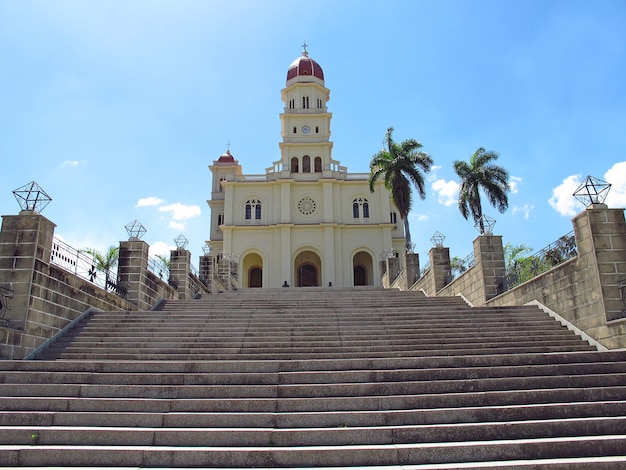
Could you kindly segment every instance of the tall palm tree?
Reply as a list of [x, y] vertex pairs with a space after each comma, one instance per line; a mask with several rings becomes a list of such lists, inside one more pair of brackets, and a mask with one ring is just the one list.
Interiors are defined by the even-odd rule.
[[105, 273], [105, 290], [108, 290], [110, 270], [117, 265], [119, 258], [119, 247], [111, 246], [106, 252], [102, 253], [92, 248], [88, 248], [80, 250], [81, 251], [91, 255], [95, 269]]
[[425, 185], [423, 172], [429, 172], [433, 163], [432, 158], [426, 153], [420, 150], [422, 146], [416, 139], [410, 139], [397, 143], [393, 139], [392, 135], [394, 128], [390, 127], [387, 131], [385, 141], [385, 148], [372, 157], [370, 164], [369, 189], [374, 193], [374, 186], [377, 180], [382, 176], [386, 188], [390, 191], [392, 200], [399, 212], [403, 220], [407, 252], [412, 251], [412, 246], [408, 218], [412, 203], [411, 181], [416, 188], [421, 199], [425, 198]]
[[481, 147], [471, 156], [469, 163], [457, 160], [453, 162], [454, 169], [461, 181], [458, 203], [459, 210], [466, 220], [471, 213], [474, 222], [478, 224], [481, 235], [485, 231], [480, 193], [482, 189], [491, 204], [502, 214], [508, 208], [509, 174], [504, 168], [493, 163], [498, 157], [498, 152], [488, 151]]

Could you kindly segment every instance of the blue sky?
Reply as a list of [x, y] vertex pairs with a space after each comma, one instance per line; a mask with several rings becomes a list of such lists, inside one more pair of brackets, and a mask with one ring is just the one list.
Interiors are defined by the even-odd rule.
[[396, 141], [416, 137], [435, 161], [424, 202], [416, 198], [409, 222], [417, 252], [426, 256], [436, 230], [444, 234], [452, 256], [466, 257], [478, 232], [457, 209], [458, 184], [451, 162], [466, 159], [480, 146], [500, 153], [499, 163], [511, 172], [510, 210], [501, 215], [484, 200], [485, 213], [497, 220], [493, 231], [509, 243], [540, 249], [572, 230], [571, 218], [585, 208], [570, 196], [587, 174], [613, 183], [607, 202], [611, 207], [626, 207], [626, 155], [623, 144], [626, 127], [626, 1], [573, 1], [540, 0], [340, 1], [294, 2], [290, 1], [96, 0], [0, 0], [0, 214], [16, 214], [20, 210], [11, 191], [35, 179], [54, 200], [42, 213], [57, 224], [56, 233], [75, 248], [91, 247], [102, 250], [128, 237], [123, 226], [137, 218], [148, 230], [144, 237], [155, 253], [167, 251], [181, 233], [188, 239], [195, 265], [209, 234], [210, 165], [228, 146], [247, 174], [259, 174], [279, 158], [281, 96], [287, 69], [307, 41], [310, 56], [322, 65], [331, 97], [333, 156], [354, 173], [367, 173], [370, 157], [380, 149], [387, 127], [394, 126]]

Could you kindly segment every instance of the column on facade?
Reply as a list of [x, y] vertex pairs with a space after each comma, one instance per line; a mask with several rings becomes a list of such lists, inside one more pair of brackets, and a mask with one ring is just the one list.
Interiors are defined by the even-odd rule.
[[280, 250], [279, 254], [280, 272], [280, 279], [284, 282], [286, 281], [290, 286], [296, 280], [292, 279], [291, 254], [291, 230], [294, 225], [281, 225], [280, 230]]
[[329, 285], [330, 282], [333, 285], [337, 285], [337, 278], [335, 278], [336, 272], [335, 265], [341, 263], [341, 260], [337, 263], [334, 240], [335, 236], [334, 224], [330, 225], [323, 225], [324, 229], [324, 250], [322, 263], [323, 265], [323, 269], [322, 286]]
[[323, 184], [323, 221], [327, 223], [331, 223], [335, 220], [334, 215], [334, 208], [333, 185], [333, 181], [325, 181]]
[[280, 188], [280, 224], [286, 224], [291, 222], [291, 180], [286, 181], [281, 181]]

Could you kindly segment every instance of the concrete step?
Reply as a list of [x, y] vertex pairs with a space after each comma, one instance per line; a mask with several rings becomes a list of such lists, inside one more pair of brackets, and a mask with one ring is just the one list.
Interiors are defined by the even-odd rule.
[[180, 399], [175, 396], [125, 398], [113, 397], [80, 397], [76, 387], [69, 387], [57, 397], [45, 392], [38, 396], [22, 392], [17, 395], [0, 397], [3, 411], [23, 411], [31, 409], [37, 411], [108, 412], [130, 413], [134, 412], [201, 413], [306, 413], [312, 416], [312, 413], [393, 410], [471, 408], [477, 408], [487, 406], [529, 406], [533, 405], [604, 401], [624, 401], [626, 394], [626, 386], [598, 386], [600, 387], [567, 388], [532, 390], [498, 390], [487, 393], [480, 391], [473, 392], [406, 395], [394, 396], [330, 397], [298, 398], [273, 397], [252, 399], [231, 397], [219, 399], [213, 398], [190, 398]]
[[0, 463], [9, 466], [203, 467], [207, 468], [344, 467], [461, 468], [476, 462], [476, 468], [514, 468], [523, 458], [555, 467], [568, 460], [574, 467], [589, 464], [618, 468], [626, 459], [626, 351], [600, 352], [535, 307], [469, 308], [460, 298], [434, 299], [415, 293], [363, 289], [278, 289], [265, 291], [220, 294], [195, 300], [162, 303], [154, 312], [94, 312], [33, 361], [0, 362]]
[[[535, 421], [580, 418], [623, 417], [626, 413], [626, 405], [623, 401], [567, 402], [527, 405], [489, 406], [399, 410], [347, 411], [332, 411], [315, 413], [305, 412], [246, 412], [232, 411], [191, 413], [164, 411], [165, 405], [159, 402], [152, 403], [158, 411], [149, 411], [144, 407], [129, 413], [127, 407], [115, 407], [106, 411], [54, 411], [34, 410], [35, 402], [19, 401], [29, 411], [0, 411], [0, 426], [77, 427], [138, 427], [161, 428], [274, 428], [283, 429], [313, 427], [371, 427], [440, 424]], [[94, 408], [100, 409], [102, 403], [94, 403]]]
[[379, 466], [491, 461], [505, 461], [529, 455], [536, 459], [623, 456], [626, 452], [626, 435], [568, 437], [448, 443], [443, 452], [440, 443], [286, 447], [184, 447], [179, 449], [168, 446], [147, 445], [143, 446], [110, 446], [106, 445], [86, 446], [8, 445], [0, 446], [0, 459], [10, 466], [97, 466], [103, 463], [109, 466], [166, 467], [245, 468], [359, 466]]
[[282, 385], [293, 384], [326, 384], [395, 382], [479, 379], [493, 378], [569, 376], [626, 374], [626, 362], [597, 362], [591, 364], [587, 363], [534, 365], [451, 368], [367, 370], [268, 372], [187, 372], [183, 373], [161, 372], [128, 372], [114, 371], [110, 372], [94, 371], [24, 371], [18, 370], [0, 371], [0, 383], [9, 384], [130, 384], [154, 385], [227, 384], [231, 385], [270, 384]]
[[551, 438], [577, 436], [620, 435], [626, 424], [626, 417], [594, 417], [545, 420], [443, 424], [351, 427], [347, 426], [320, 428], [235, 428], [231, 427], [189, 428], [114, 427], [110, 426], [87, 427], [65, 426], [0, 426], [0, 441], [5, 445], [41, 445], [70, 446], [74, 445], [93, 446], [105, 445], [126, 446], [223, 447], [265, 447], [383, 445], [429, 443], [442, 443], [501, 440]]

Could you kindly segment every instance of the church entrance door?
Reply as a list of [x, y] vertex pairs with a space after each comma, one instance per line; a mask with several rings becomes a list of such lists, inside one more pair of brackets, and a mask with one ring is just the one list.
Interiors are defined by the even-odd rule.
[[262, 286], [262, 269], [258, 267], [254, 267], [250, 270], [249, 275], [249, 288], [261, 288]]
[[319, 278], [317, 268], [314, 264], [306, 263], [299, 266], [298, 272], [297, 287], [312, 287], [319, 286]]

